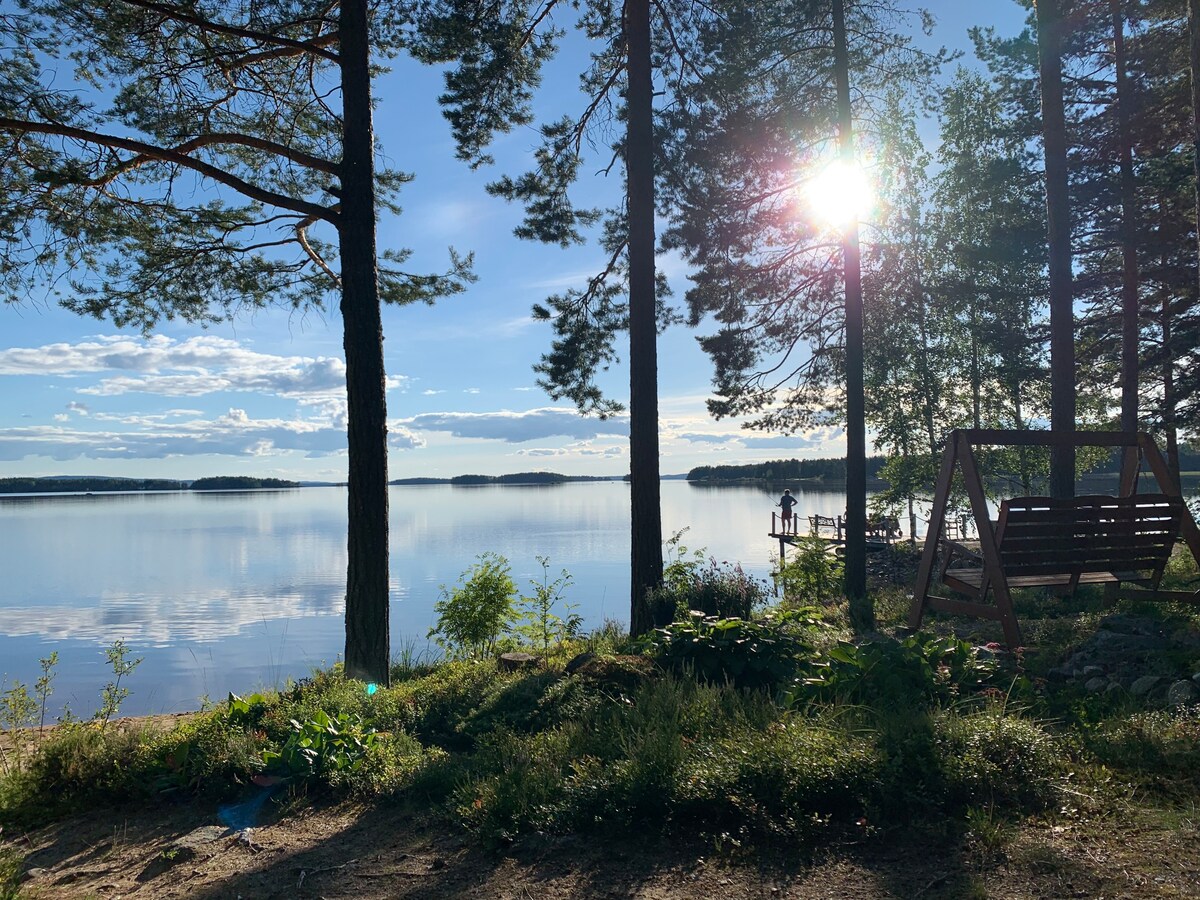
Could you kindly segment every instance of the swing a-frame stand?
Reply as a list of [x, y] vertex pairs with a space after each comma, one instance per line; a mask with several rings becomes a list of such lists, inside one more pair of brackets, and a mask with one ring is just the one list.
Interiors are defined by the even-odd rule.
[[[1176, 541], [1181, 537], [1200, 566], [1200, 531], [1151, 436], [1142, 432], [1062, 432], [980, 429], [952, 431], [946, 444], [910, 612], [909, 626], [919, 628], [927, 608], [1000, 621], [1008, 646], [1021, 646], [1021, 633], [1012, 607], [1011, 589], [1044, 586], [1070, 595], [1081, 584], [1104, 584], [1107, 597], [1200, 602], [1200, 592], [1159, 590], [1159, 583]], [[1051, 447], [1124, 447], [1119, 495], [1066, 498], [1026, 497], [1003, 500], [997, 521], [990, 520], [984, 488], [973, 447], [992, 445]], [[945, 539], [942, 531], [955, 470], [960, 470], [979, 538], [977, 550]], [[1136, 492], [1141, 460], [1146, 461], [1158, 484], [1159, 493], [1145, 494]], [[931, 594], [936, 565], [937, 581], [966, 600]]]

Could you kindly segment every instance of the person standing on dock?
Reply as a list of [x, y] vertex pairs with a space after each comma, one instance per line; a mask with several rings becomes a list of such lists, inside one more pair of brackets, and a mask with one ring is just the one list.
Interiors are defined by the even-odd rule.
[[779, 501], [776, 505], [782, 509], [781, 519], [782, 521], [782, 529], [784, 533], [795, 532], [793, 525], [792, 510], [793, 506], [797, 503], [796, 499], [791, 495], [790, 490], [785, 489]]

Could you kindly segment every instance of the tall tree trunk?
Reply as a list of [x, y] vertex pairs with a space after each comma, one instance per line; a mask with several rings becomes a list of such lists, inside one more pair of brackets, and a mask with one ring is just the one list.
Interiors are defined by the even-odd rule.
[[[846, 389], [847, 441], [846, 474], [847, 504], [844, 589], [848, 600], [851, 628], [860, 633], [875, 629], [873, 606], [866, 590], [866, 474], [864, 369], [863, 348], [863, 309], [859, 228], [856, 215], [847, 226], [842, 240], [845, 274]], [[833, 0], [834, 61], [838, 106], [838, 139], [841, 158], [846, 167], [856, 166], [854, 144], [844, 0]]]
[[[1058, 0], [1037, 0], [1036, 8], [1047, 207], [1051, 350], [1051, 429], [1059, 433], [1074, 432], [1076, 396], [1072, 275], [1071, 270], [1071, 219], [1067, 164], [1067, 145], [1062, 77], [1061, 41], [1064, 22]], [[1075, 446], [1055, 445], [1051, 451], [1050, 494], [1055, 497], [1074, 496], [1075, 474]]]
[[1110, 0], [1114, 32], [1114, 62], [1116, 73], [1116, 95], [1122, 216], [1121, 226], [1122, 270], [1122, 377], [1121, 430], [1134, 433], [1138, 427], [1139, 326], [1139, 276], [1136, 245], [1137, 231], [1136, 185], [1133, 164], [1132, 139], [1129, 123], [1131, 101], [1126, 64], [1124, 36], [1124, 18], [1120, 0]]
[[626, 0], [626, 33], [628, 60], [628, 111], [626, 156], [629, 230], [630, 398], [631, 534], [631, 634], [636, 636], [653, 628], [646, 592], [662, 584], [663, 567], [659, 469], [655, 279], [653, 100], [649, 0]]
[[1195, 218], [1197, 230], [1198, 254], [1200, 254], [1200, 0], [1188, 0], [1188, 13], [1193, 139], [1193, 154], [1195, 178], [1196, 204]]
[[342, 278], [341, 312], [343, 317], [348, 406], [348, 565], [345, 621], [346, 629], [345, 668], [348, 677], [389, 685], [388, 509], [386, 403], [381, 317], [377, 277], [375, 218], [374, 145], [371, 108], [367, 0], [342, 0], [339, 13], [340, 51], [344, 119], [340, 243]]

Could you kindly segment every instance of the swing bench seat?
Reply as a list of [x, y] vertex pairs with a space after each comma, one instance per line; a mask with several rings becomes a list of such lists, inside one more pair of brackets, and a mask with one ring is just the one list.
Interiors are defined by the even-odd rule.
[[[1041, 497], [1014, 498], [1003, 501], [994, 531], [1000, 570], [1008, 588], [1050, 587], [1071, 594], [1082, 584], [1134, 585], [1156, 591], [1180, 531], [1183, 509], [1181, 500], [1161, 494], [1143, 494], [1130, 497], [1086, 496], [1064, 499]], [[982, 601], [990, 583], [982, 555], [960, 543], [944, 540], [940, 580], [954, 591]]]
[[[1200, 565], [1200, 532], [1150, 435], [1132, 432], [1048, 432], [976, 429], [951, 432], [945, 450], [909, 615], [909, 627], [919, 629], [926, 609], [999, 621], [1009, 647], [1023, 645], [1009, 591], [1019, 588], [1047, 588], [1070, 595], [1082, 584], [1105, 585], [1107, 599], [1124, 597], [1155, 601], [1200, 602], [1200, 591], [1159, 589], [1163, 574], [1177, 542], [1182, 540]], [[1021, 497], [1002, 501], [997, 519], [991, 522], [981, 475], [972, 449], [977, 445], [1007, 445], [1015, 446], [1124, 448], [1119, 496]], [[948, 504], [955, 471], [960, 469], [979, 538], [975, 547], [947, 539]], [[1138, 470], [1142, 459], [1149, 464], [1161, 493], [1137, 493]], [[959, 596], [938, 596], [931, 590], [938, 582]]]

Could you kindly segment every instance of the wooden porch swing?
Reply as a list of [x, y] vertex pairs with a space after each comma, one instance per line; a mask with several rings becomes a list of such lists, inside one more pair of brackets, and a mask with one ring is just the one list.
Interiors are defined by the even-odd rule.
[[[1200, 531], [1151, 436], [1141, 432], [1061, 432], [987, 429], [953, 430], [946, 444], [909, 616], [909, 627], [919, 628], [927, 608], [1000, 621], [1008, 646], [1021, 646], [1021, 632], [1011, 604], [1011, 588], [1050, 587], [1071, 595], [1080, 584], [1105, 584], [1107, 597], [1200, 602], [1200, 592], [1159, 590], [1159, 582], [1176, 541], [1181, 537], [1200, 566]], [[1124, 447], [1119, 496], [1080, 496], [1072, 498], [1024, 497], [1002, 500], [997, 521], [990, 520], [983, 484], [972, 447], [992, 445], [1029, 446]], [[978, 535], [978, 551], [947, 539], [942, 534], [955, 467], [961, 471]], [[1142, 459], [1148, 464], [1160, 490], [1156, 494], [1137, 493]], [[967, 599], [956, 599], [930, 594], [936, 564], [938, 581]]]

